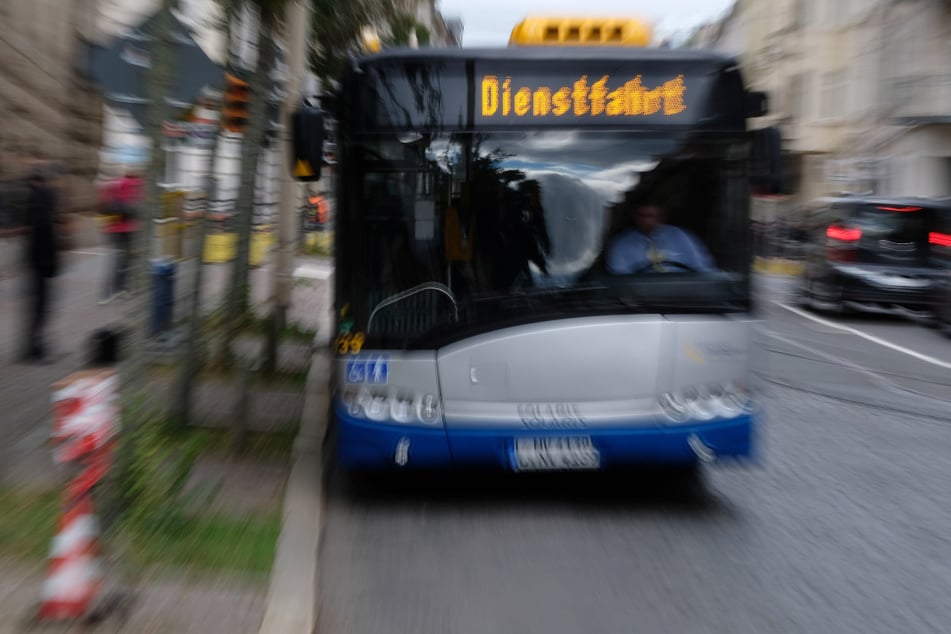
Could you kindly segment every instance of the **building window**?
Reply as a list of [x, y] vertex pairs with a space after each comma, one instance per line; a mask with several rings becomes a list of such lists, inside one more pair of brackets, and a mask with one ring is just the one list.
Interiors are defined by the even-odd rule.
[[853, 77], [849, 87], [852, 92], [852, 106], [851, 111], [855, 117], [864, 117], [875, 114], [878, 109], [878, 87], [881, 79], [875, 54], [867, 54], [858, 58], [852, 68]]
[[826, 3], [827, 19], [827, 26], [831, 28], [836, 28], [844, 26], [848, 20], [850, 9], [848, 0], [834, 0]]
[[823, 80], [821, 96], [820, 117], [823, 119], [828, 119], [833, 120], [841, 118], [844, 105], [845, 84], [843, 71], [835, 71], [823, 75]]
[[793, 120], [798, 120], [802, 118], [804, 114], [804, 86], [803, 75], [800, 74], [793, 77], [787, 86], [786, 101], [786, 111], [789, 117]]
[[802, 28], [809, 24], [811, 4], [812, 0], [795, 0], [794, 9], [793, 24], [794, 28]]

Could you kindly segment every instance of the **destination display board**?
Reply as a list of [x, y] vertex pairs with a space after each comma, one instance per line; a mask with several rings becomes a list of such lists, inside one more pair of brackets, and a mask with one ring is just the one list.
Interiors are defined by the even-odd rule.
[[368, 64], [359, 76], [356, 102], [347, 105], [346, 114], [359, 118], [358, 129], [493, 129], [513, 127], [558, 127], [597, 126], [614, 127], [697, 126], [719, 118], [721, 127], [743, 126], [743, 90], [738, 74], [708, 60], [575, 60], [465, 59], [453, 58], [445, 60], [384, 60]]

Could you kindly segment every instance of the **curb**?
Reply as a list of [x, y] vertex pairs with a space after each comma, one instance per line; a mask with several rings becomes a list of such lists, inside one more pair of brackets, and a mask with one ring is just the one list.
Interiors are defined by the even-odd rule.
[[315, 349], [305, 386], [305, 396], [300, 428], [294, 444], [294, 459], [283, 501], [282, 525], [272, 569], [260, 634], [312, 634], [316, 625], [319, 542], [322, 524], [323, 498], [322, 475], [322, 447], [329, 401], [328, 386], [331, 357], [326, 349]]

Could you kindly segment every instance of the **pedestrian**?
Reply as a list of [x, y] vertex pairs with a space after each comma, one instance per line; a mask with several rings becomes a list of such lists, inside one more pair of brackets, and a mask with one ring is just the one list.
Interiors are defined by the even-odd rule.
[[22, 182], [14, 178], [8, 173], [2, 173], [0, 177], [0, 280], [12, 279], [18, 274], [21, 260], [19, 245], [19, 237], [25, 233], [25, 189]]
[[136, 220], [136, 209], [141, 199], [142, 181], [134, 171], [127, 171], [124, 176], [106, 184], [103, 195], [103, 207], [108, 219], [105, 231], [110, 236], [115, 252], [115, 256], [108, 274], [103, 297], [99, 304], [105, 305], [125, 295], [127, 291], [128, 274], [130, 266], [130, 252], [132, 236], [137, 227]]
[[59, 252], [56, 225], [56, 196], [53, 189], [48, 164], [37, 163], [29, 177], [26, 204], [26, 252], [27, 335], [21, 360], [29, 362], [50, 362], [50, 350], [44, 339], [44, 331], [49, 317], [51, 279], [59, 273]]

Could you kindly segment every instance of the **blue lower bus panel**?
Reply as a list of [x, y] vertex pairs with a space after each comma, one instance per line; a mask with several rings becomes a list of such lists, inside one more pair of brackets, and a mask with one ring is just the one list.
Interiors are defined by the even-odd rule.
[[355, 469], [481, 467], [525, 471], [597, 469], [644, 464], [686, 465], [702, 460], [716, 460], [722, 458], [749, 458], [752, 454], [754, 423], [751, 415], [695, 424], [662, 425], [601, 428], [578, 430], [447, 430], [441, 426], [428, 427], [372, 422], [350, 416], [338, 401], [334, 407], [337, 430], [337, 459], [344, 468]]

